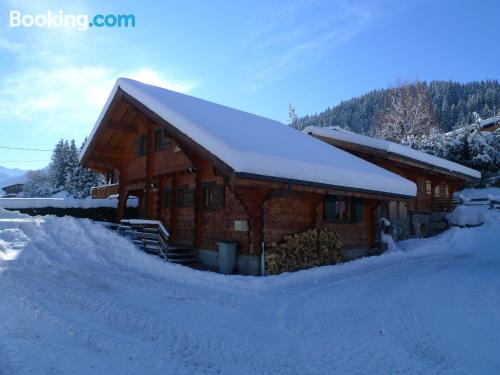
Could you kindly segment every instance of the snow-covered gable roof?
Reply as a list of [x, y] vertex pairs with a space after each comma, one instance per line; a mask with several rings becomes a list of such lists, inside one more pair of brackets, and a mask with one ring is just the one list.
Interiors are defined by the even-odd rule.
[[481, 129], [488, 126], [492, 124], [500, 123], [500, 115], [499, 115], [486, 119], [478, 121], [481, 128]]
[[309, 126], [303, 130], [304, 133], [354, 144], [360, 145], [398, 155], [410, 159], [414, 160], [449, 171], [475, 178], [481, 178], [480, 172], [457, 163], [422, 152], [394, 142], [366, 136], [355, 133], [341, 128], [337, 126], [327, 127], [323, 127]]
[[407, 196], [416, 196], [416, 187], [414, 183], [386, 170], [306, 135], [277, 121], [165, 89], [124, 78], [119, 78], [81, 153], [83, 159], [116, 93], [120, 89], [179, 130], [195, 142], [224, 162], [237, 173], [317, 183], [331, 186]]

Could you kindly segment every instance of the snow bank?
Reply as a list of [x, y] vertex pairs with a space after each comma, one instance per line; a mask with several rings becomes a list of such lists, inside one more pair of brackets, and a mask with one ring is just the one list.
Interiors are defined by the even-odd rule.
[[480, 172], [451, 161], [428, 154], [397, 143], [385, 140], [362, 135], [348, 131], [337, 126], [325, 127], [309, 126], [302, 131], [307, 134], [312, 134], [323, 137], [360, 145], [399, 155], [411, 159], [420, 161], [424, 163], [442, 168], [446, 170], [452, 171], [476, 178], [481, 178]]
[[[62, 198], [0, 198], [0, 207], [8, 209], [50, 208], [80, 208], [84, 209], [97, 208], [116, 208], [118, 204], [118, 199], [84, 199]], [[129, 199], [127, 201], [127, 207], [137, 207], [138, 203], [138, 199]]]
[[500, 219], [500, 209], [492, 209], [487, 205], [477, 205], [473, 206], [461, 205], [456, 207], [452, 212], [446, 214], [446, 218], [450, 224], [460, 226], [475, 226], [483, 224], [488, 221], [492, 220], [496, 220]]
[[54, 373], [95, 374], [247, 374], [336, 373], [340, 374], [407, 373], [496, 373], [500, 365], [497, 349], [500, 344], [498, 281], [500, 259], [498, 222], [490, 221], [476, 228], [454, 228], [432, 238], [398, 242], [399, 251], [342, 264], [269, 277], [228, 276], [199, 271], [168, 263], [137, 250], [131, 242], [101, 225], [85, 219], [28, 216], [0, 209], [0, 370], [2, 374]]
[[318, 183], [340, 187], [360, 189], [411, 196], [416, 196], [416, 187], [414, 183], [386, 170], [308, 136], [279, 122], [193, 97], [128, 79], [119, 78], [80, 155], [83, 160], [107, 110], [118, 89], [123, 90], [230, 166], [235, 172], [248, 174]]
[[491, 188], [473, 189], [465, 189], [458, 191], [454, 193], [454, 198], [459, 199], [463, 201], [469, 201], [473, 199], [482, 199], [495, 200], [500, 201], [500, 188], [496, 187], [489, 187]]

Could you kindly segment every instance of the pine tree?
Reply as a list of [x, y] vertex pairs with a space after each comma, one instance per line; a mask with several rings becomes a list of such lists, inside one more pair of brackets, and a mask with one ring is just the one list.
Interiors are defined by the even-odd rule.
[[49, 172], [52, 187], [55, 192], [61, 191], [65, 188], [66, 180], [66, 163], [69, 145], [68, 142], [62, 139], [56, 145], [51, 158], [50, 173]]
[[[72, 150], [73, 159], [72, 157], [72, 166], [68, 170], [69, 173], [67, 177], [68, 185], [69, 189], [68, 190], [73, 197], [78, 198], [84, 198], [89, 196], [92, 187], [106, 183], [105, 178], [102, 174], [94, 172], [89, 169], [84, 167], [78, 160], [78, 153], [75, 146], [74, 149], [74, 154]], [[83, 147], [85, 142], [81, 145], [80, 152]], [[71, 145], [75, 145], [73, 141]]]

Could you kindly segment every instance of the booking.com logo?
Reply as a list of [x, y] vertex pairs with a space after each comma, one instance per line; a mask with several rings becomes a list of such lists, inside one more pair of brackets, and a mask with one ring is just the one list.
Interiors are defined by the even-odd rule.
[[65, 14], [61, 9], [57, 12], [48, 11], [43, 14], [23, 14], [18, 10], [10, 10], [9, 27], [25, 27], [29, 28], [33, 27], [44, 28], [74, 28], [79, 31], [86, 31], [90, 28], [94, 27], [99, 28], [107, 27], [112, 28], [124, 28], [135, 27], [135, 15], [97, 14], [92, 17], [86, 14]]

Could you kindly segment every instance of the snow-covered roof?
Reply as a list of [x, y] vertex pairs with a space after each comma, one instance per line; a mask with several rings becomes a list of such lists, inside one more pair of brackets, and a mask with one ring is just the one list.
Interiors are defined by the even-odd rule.
[[386, 170], [306, 135], [277, 121], [165, 89], [124, 78], [119, 78], [80, 155], [81, 159], [85, 158], [94, 137], [116, 93], [120, 89], [141, 103], [161, 118], [171, 124], [209, 152], [217, 157], [238, 173], [309, 182], [350, 189], [354, 189], [408, 196], [416, 196], [416, 187], [414, 183]]
[[360, 145], [398, 155], [410, 159], [414, 160], [449, 171], [458, 173], [475, 178], [481, 178], [480, 172], [457, 163], [422, 152], [394, 142], [366, 136], [355, 133], [341, 128], [337, 126], [327, 127], [323, 127], [309, 126], [303, 130], [304, 133], [354, 144]]
[[500, 121], [500, 115], [499, 115], [486, 119], [478, 121], [481, 128], [487, 127], [487, 126], [492, 124], [499, 123]]
[[[97, 208], [116, 208], [118, 204], [118, 198], [108, 199], [94, 199], [56, 198], [0, 198], [0, 208], [11, 209], [29, 209], [52, 208], [80, 208], [84, 209]], [[138, 199], [127, 199], [127, 207], [138, 207]]]

